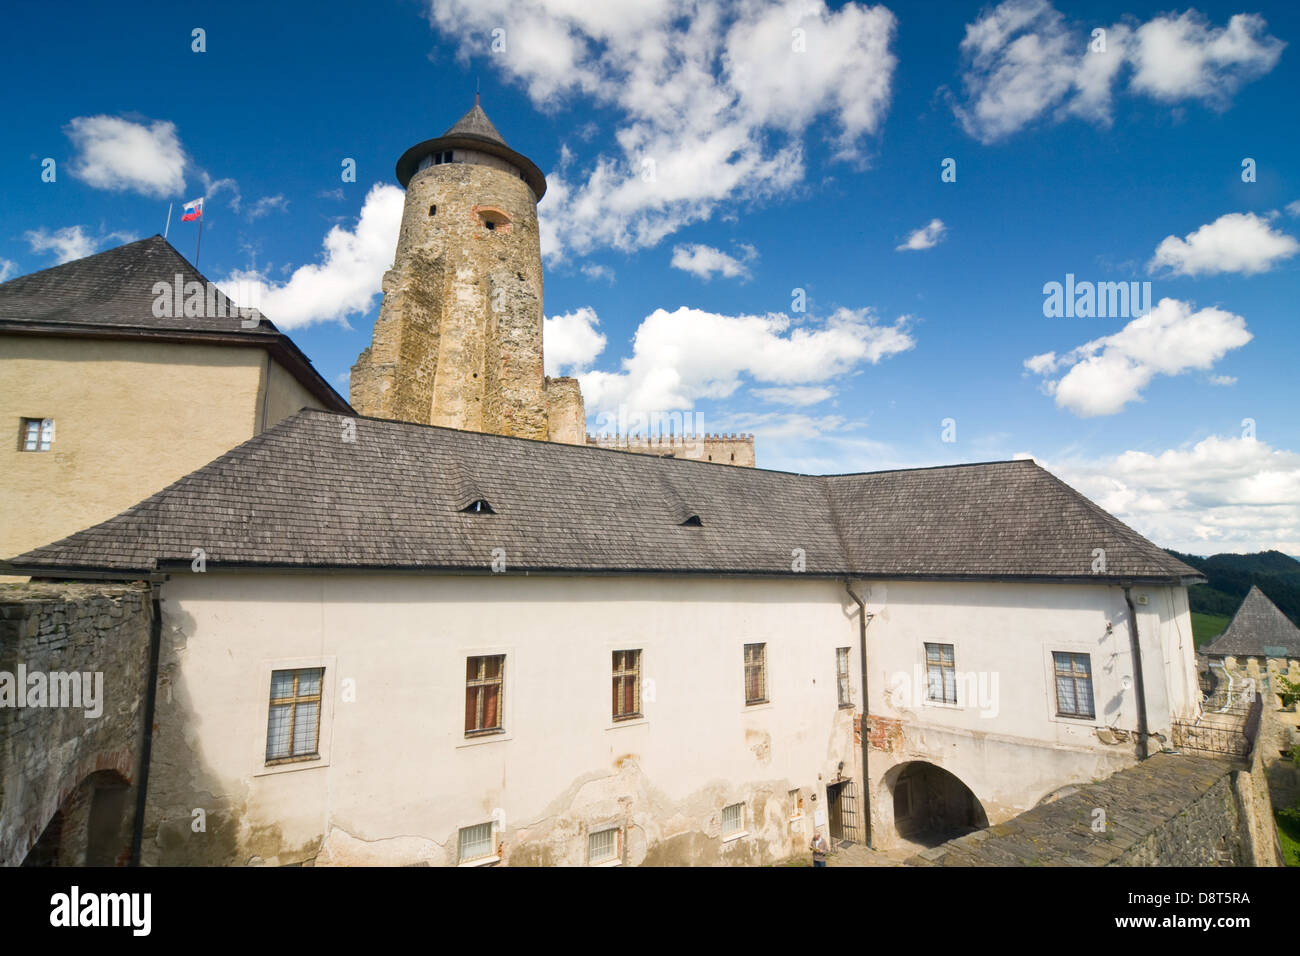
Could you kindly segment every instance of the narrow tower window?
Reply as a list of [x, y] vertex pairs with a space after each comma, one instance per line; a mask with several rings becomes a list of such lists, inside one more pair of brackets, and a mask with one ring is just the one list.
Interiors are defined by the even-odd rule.
[[430, 206], [429, 211], [429, 216], [432, 217], [436, 215], [437, 209], [436, 204]]

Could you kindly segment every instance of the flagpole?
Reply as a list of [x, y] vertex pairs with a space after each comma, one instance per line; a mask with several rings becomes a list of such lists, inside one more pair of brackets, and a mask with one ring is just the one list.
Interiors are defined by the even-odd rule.
[[174, 203], [169, 203], [169, 207], [164, 233], [164, 239], [166, 239], [168, 235], [171, 215]]
[[196, 245], [196, 255], [194, 263], [195, 268], [198, 268], [200, 248], [201, 248], [201, 239], [203, 224], [203, 217], [200, 212], [199, 223], [200, 223]]

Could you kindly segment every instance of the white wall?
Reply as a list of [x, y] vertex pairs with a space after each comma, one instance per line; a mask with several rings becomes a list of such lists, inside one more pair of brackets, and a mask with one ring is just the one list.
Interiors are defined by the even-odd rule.
[[[837, 581], [674, 577], [555, 577], [227, 573], [176, 574], [164, 587], [164, 654], [156, 766], [147, 821], [155, 862], [455, 863], [458, 828], [498, 819], [506, 863], [583, 864], [590, 829], [621, 825], [629, 863], [753, 863], [805, 851], [812, 815], [838, 771], [860, 781], [860, 742], [854, 734], [860, 703], [857, 609]], [[1124, 593], [1103, 585], [868, 583], [868, 670], [873, 718], [897, 722], [897, 738], [870, 753], [876, 843], [891, 840], [890, 771], [919, 758], [946, 768], [972, 788], [993, 823], [1029, 807], [1060, 786], [1106, 774], [1134, 760], [1134, 742], [1102, 742], [1097, 728], [1137, 726]], [[324, 665], [327, 701], [319, 762], [266, 768], [263, 757], [271, 669]], [[1150, 597], [1139, 613], [1153, 730], [1167, 730], [1169, 702], [1184, 699], [1178, 685], [1191, 635], [1184, 596], [1137, 588]], [[463, 733], [465, 656], [506, 653], [505, 734], [467, 740]], [[896, 683], [902, 673], [924, 694], [926, 640], [955, 644], [957, 671], [976, 674], [976, 700], [963, 689], [957, 707], [930, 706]], [[1051, 650], [1080, 650], [1092, 655], [1096, 721], [1056, 717]], [[610, 716], [611, 651], [641, 647], [645, 720], [615, 725]], [[743, 644], [767, 642], [770, 705], [744, 706]], [[721, 807], [745, 801], [749, 836], [725, 843], [719, 837]], [[850, 647], [853, 708], [837, 706], [835, 648]], [[194, 807], [212, 807], [213, 825], [202, 839], [189, 826]], [[803, 790], [807, 817], [790, 824], [788, 790]]]
[[[913, 760], [925, 760], [956, 774], [975, 794], [992, 824], [1022, 812], [1064, 785], [1096, 779], [1136, 761], [1137, 705], [1127, 607], [1122, 589], [1107, 585], [889, 582], [868, 582], [868, 610], [875, 615], [868, 629], [868, 685], [872, 717], [897, 722], [895, 733], [872, 734], [875, 743], [868, 759], [873, 789], [873, 826], [878, 845], [888, 845], [893, 832], [892, 785], [899, 768]], [[1137, 606], [1150, 733], [1169, 735], [1171, 713], [1186, 714], [1198, 699], [1185, 589], [1134, 587]], [[1095, 716], [1092, 720], [1057, 715], [1052, 652], [1088, 653], [1091, 662]], [[956, 706], [927, 700], [925, 642], [954, 645], [959, 697]]]
[[[318, 863], [455, 862], [457, 829], [504, 815], [507, 858], [516, 862], [583, 863], [587, 828], [617, 821], [625, 826], [629, 862], [755, 862], [802, 850], [811, 834], [802, 821], [790, 835], [788, 790], [802, 787], [810, 816], [819, 782], [856, 769], [853, 712], [836, 703], [835, 648], [851, 646], [851, 674], [858, 673], [857, 627], [841, 585], [833, 582], [630, 578], [492, 577], [229, 574], [177, 575], [164, 586], [167, 701], [159, 728], [164, 778], [151, 791], [150, 826], [159, 826], [159, 862], [192, 860], [196, 841], [187, 831], [191, 809], [207, 800], [240, 820], [234, 840], [237, 863], [254, 856], [280, 863], [315, 856], [314, 845], [325, 841]], [[335, 703], [322, 728], [322, 761], [264, 768], [268, 674], [273, 667], [322, 666]], [[506, 653], [505, 734], [466, 741], [463, 730], [465, 656]], [[615, 725], [611, 718], [611, 651], [642, 647], [646, 720]], [[770, 705], [744, 706], [743, 643], [767, 642]], [[749, 837], [723, 845], [718, 838], [722, 806], [747, 801]], [[356, 702], [343, 700], [344, 681], [354, 681]]]

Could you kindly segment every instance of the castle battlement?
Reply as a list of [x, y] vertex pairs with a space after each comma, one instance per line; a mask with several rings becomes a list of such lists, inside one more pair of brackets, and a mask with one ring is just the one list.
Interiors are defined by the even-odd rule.
[[748, 433], [660, 434], [590, 434], [586, 435], [586, 443], [592, 446], [648, 454], [652, 454], [751, 467], [755, 465], [754, 436]]

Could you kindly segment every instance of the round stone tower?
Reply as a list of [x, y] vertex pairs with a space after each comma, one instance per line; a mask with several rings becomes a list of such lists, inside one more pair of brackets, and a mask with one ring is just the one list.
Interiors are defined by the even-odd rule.
[[352, 368], [350, 403], [364, 415], [532, 438], [583, 442], [584, 437], [569, 437], [573, 421], [582, 422], [581, 396], [566, 387], [549, 396], [543, 369], [542, 334], [542, 273], [536, 205], [546, 189], [545, 178], [534, 163], [508, 146], [476, 101], [474, 107], [444, 134], [407, 149], [396, 165], [397, 179], [407, 192], [393, 268], [384, 276], [384, 298], [371, 343]]

